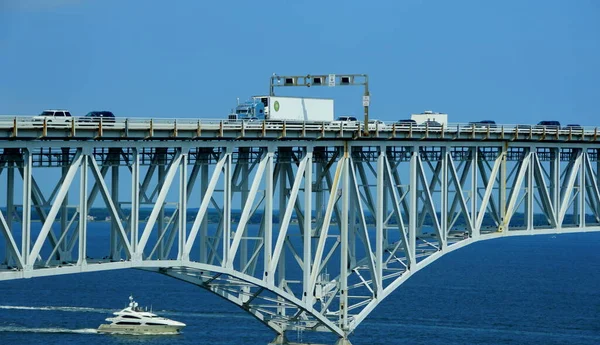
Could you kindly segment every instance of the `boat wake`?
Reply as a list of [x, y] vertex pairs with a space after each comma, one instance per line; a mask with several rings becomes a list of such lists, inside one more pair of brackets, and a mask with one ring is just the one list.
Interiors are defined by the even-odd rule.
[[88, 334], [98, 334], [97, 330], [89, 328], [85, 329], [77, 329], [55, 328], [33, 328], [10, 326], [0, 327], [0, 333], [4, 332], [27, 333], [65, 333]]
[[140, 333], [124, 331], [112, 331], [108, 332], [97, 332], [98, 334], [113, 335], [120, 335], [140, 337], [155, 336], [162, 336], [160, 337], [169, 336], [177, 336], [182, 334], [180, 333], [175, 333], [153, 332], [148, 332]]
[[7, 310], [31, 310], [54, 311], [77, 312], [83, 312], [106, 313], [112, 311], [108, 309], [96, 308], [82, 307], [60, 306], [43, 306], [39, 307], [27, 306], [20, 306], [0, 305], [0, 310], [4, 309]]
[[[36, 311], [52, 311], [92, 313], [111, 314], [114, 310], [110, 309], [85, 307], [61, 306], [24, 306], [0, 305], [0, 310], [13, 310]], [[204, 312], [193, 312], [187, 311], [183, 312], [166, 310], [157, 310], [157, 311], [166, 315], [175, 316], [206, 318], [214, 319], [215, 318], [228, 318], [253, 319], [253, 317], [245, 313], [233, 312], [212, 312], [208, 311]]]

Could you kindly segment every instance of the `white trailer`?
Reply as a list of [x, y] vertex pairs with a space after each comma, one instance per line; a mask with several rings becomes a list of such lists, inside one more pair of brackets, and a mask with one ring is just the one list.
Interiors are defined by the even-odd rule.
[[417, 114], [411, 114], [411, 119], [415, 121], [417, 125], [420, 125], [426, 122], [431, 121], [435, 121], [441, 124], [445, 127], [447, 126], [448, 122], [448, 115], [443, 113], [439, 113], [431, 111], [424, 111], [423, 113]]
[[260, 101], [265, 105], [265, 119], [273, 121], [293, 121], [316, 122], [330, 122], [334, 120], [334, 103], [333, 99], [294, 97], [270, 96], [254, 96], [253, 99]]

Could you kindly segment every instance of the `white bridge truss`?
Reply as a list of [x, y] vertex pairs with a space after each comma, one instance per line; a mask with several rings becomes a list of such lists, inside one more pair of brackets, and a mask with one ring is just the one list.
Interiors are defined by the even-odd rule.
[[[205, 288], [242, 308], [283, 337], [287, 331], [328, 331], [345, 340], [380, 303], [412, 275], [449, 252], [481, 240], [506, 236], [593, 231], [600, 231], [599, 146], [596, 142], [560, 142], [493, 140], [373, 140], [363, 139], [285, 140], [246, 140], [80, 141], [58, 140], [4, 141], [0, 146], [0, 247], [6, 255], [0, 258], [0, 280], [137, 267], [158, 272]], [[106, 235], [91, 233], [92, 209], [102, 208], [108, 211]], [[91, 254], [91, 244], [102, 247], [101, 254]]]

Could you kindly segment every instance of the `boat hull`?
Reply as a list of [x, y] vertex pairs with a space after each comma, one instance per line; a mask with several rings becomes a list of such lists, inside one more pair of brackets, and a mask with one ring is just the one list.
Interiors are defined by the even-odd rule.
[[97, 331], [101, 333], [131, 334], [145, 334], [149, 335], [168, 334], [178, 334], [183, 327], [184, 326], [160, 325], [125, 325], [107, 324], [103, 324], [99, 326]]

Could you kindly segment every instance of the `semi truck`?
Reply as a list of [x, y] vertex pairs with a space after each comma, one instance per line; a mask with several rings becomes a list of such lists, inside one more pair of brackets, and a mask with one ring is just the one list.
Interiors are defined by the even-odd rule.
[[427, 122], [436, 122], [446, 127], [448, 124], [448, 114], [435, 112], [427, 110], [419, 114], [411, 114], [411, 119], [415, 121], [417, 125], [421, 125]]
[[237, 105], [235, 109], [227, 118], [231, 121], [260, 121], [317, 122], [331, 122], [334, 118], [334, 103], [332, 99], [294, 97], [270, 96], [253, 96], [252, 98]]

